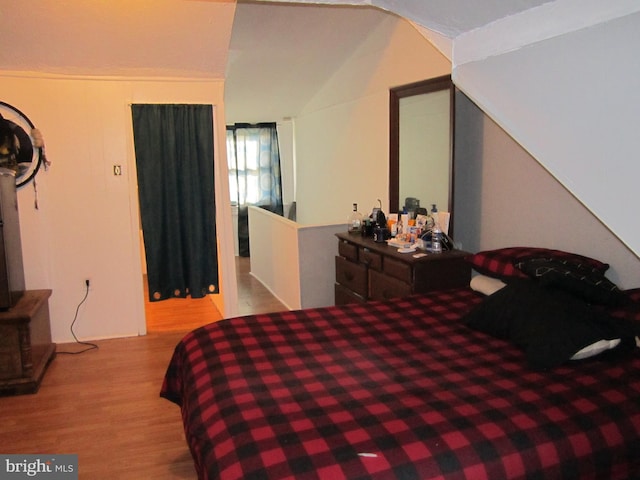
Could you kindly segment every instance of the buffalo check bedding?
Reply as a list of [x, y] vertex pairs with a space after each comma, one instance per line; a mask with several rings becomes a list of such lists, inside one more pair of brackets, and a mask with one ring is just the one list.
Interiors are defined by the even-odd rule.
[[462, 319], [482, 302], [483, 296], [467, 288], [388, 301], [301, 310], [226, 319], [192, 331], [177, 345], [164, 379], [160, 395], [180, 406], [187, 441], [199, 479], [408, 479], [640, 478], [640, 355], [634, 354], [620, 360], [593, 358], [542, 371], [530, 368], [521, 349], [504, 340], [469, 328]]

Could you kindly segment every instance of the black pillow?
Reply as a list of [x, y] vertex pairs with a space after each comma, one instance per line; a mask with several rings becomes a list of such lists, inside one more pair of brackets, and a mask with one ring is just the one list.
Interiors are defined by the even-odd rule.
[[533, 280], [525, 279], [516, 279], [495, 293], [489, 296], [463, 319], [469, 327], [511, 342], [524, 351], [528, 364], [535, 369], [550, 369], [566, 362], [581, 349], [603, 339], [607, 340], [622, 339], [620, 346], [635, 346], [635, 338], [633, 332], [623, 323], [608, 316], [603, 310], [592, 307], [583, 301], [562, 290], [548, 289]]
[[543, 285], [547, 287], [555, 287], [566, 291], [590, 303], [615, 306], [620, 304], [626, 300], [624, 293], [612, 282], [605, 277], [603, 272], [584, 263], [579, 263], [566, 260], [551, 258], [528, 258], [517, 262], [515, 266], [532, 278], [536, 279]]

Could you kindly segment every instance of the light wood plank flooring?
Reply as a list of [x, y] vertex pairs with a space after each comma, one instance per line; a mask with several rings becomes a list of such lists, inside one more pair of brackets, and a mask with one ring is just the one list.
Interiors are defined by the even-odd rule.
[[192, 330], [208, 323], [214, 322], [223, 319], [222, 315], [208, 296], [201, 298], [173, 298], [161, 301], [153, 302], [149, 302], [147, 292], [148, 290], [145, 278], [144, 285], [146, 326], [147, 325], [147, 333], [168, 332], [183, 332]]
[[[99, 348], [79, 355], [57, 355], [50, 365], [37, 394], [0, 398], [0, 452], [21, 454], [74, 453], [79, 455], [79, 479], [192, 479], [196, 477], [183, 434], [179, 408], [158, 396], [164, 372], [174, 347], [183, 334], [168, 332], [150, 334], [143, 337], [98, 341]], [[58, 345], [58, 350], [75, 349], [76, 345]]]
[[[95, 342], [100, 348], [77, 355], [58, 354], [49, 367], [38, 394], [0, 398], [0, 453], [77, 453], [79, 457], [79, 478], [95, 480], [186, 479], [195, 479], [196, 475], [183, 433], [179, 407], [158, 396], [165, 369], [176, 344], [189, 328], [185, 328], [185, 306], [176, 306], [173, 314], [165, 312], [164, 316], [177, 318], [174, 326], [164, 318], [165, 329], [151, 329], [147, 336]], [[284, 309], [283, 305], [259, 288], [263, 286], [247, 275], [246, 259], [241, 259], [245, 270], [239, 270], [239, 295], [243, 314]], [[80, 350], [81, 345], [58, 345], [58, 351]], [[209, 311], [203, 314], [202, 320], [214, 314]]]
[[239, 315], [243, 315], [281, 311], [286, 310], [286, 307], [275, 297], [270, 292], [263, 284], [250, 275], [250, 258], [236, 257], [236, 267], [238, 290], [238, 301]]
[[[183, 298], [170, 299], [159, 302], [145, 302], [148, 332], [181, 331], [188, 331], [211, 322], [219, 320], [223, 318], [209, 297], [197, 299]], [[250, 259], [245, 257], [235, 257], [238, 291], [238, 314], [243, 315], [281, 311], [287, 308], [273, 296], [267, 288], [250, 274]], [[145, 299], [148, 298], [147, 288], [145, 283]]]

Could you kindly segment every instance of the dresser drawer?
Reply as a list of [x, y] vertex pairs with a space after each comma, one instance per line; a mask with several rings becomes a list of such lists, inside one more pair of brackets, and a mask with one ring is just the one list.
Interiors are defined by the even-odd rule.
[[340, 240], [338, 246], [338, 251], [339, 255], [346, 258], [354, 261], [358, 261], [358, 247], [354, 244], [344, 240]]
[[384, 273], [402, 281], [411, 284], [413, 283], [413, 278], [411, 265], [408, 264], [389, 257], [384, 258], [384, 265], [383, 269]]
[[350, 290], [339, 284], [335, 284], [335, 305], [341, 305], [353, 303], [363, 303], [367, 301], [362, 297]]
[[367, 248], [361, 248], [358, 255], [360, 262], [366, 264], [369, 268], [374, 269], [378, 271], [382, 271], [382, 256], [378, 253], [372, 251]]
[[370, 298], [374, 300], [385, 300], [393, 298], [403, 297], [411, 294], [412, 290], [411, 285], [389, 276], [373, 270], [369, 271], [370, 289]]
[[336, 266], [336, 282], [348, 289], [364, 297], [367, 297], [367, 269], [364, 265], [349, 261], [340, 256], [335, 256]]

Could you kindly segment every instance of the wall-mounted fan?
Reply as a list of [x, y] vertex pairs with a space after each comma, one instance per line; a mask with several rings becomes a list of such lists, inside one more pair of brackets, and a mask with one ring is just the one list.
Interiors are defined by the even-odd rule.
[[15, 171], [16, 187], [21, 187], [33, 180], [41, 165], [45, 161], [44, 157], [42, 136], [26, 115], [16, 108], [0, 100], [0, 168], [5, 168]]

